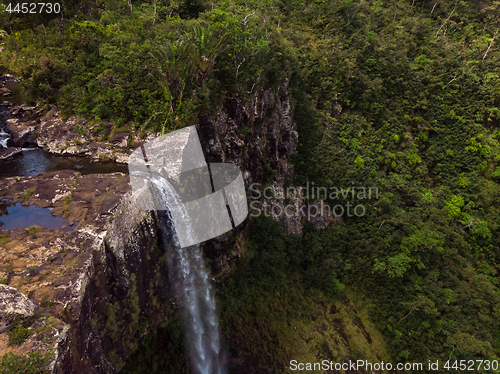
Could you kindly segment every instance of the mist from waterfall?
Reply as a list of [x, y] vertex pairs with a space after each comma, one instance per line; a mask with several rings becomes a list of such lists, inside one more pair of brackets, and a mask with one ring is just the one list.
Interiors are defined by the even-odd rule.
[[174, 243], [169, 260], [169, 266], [174, 288], [181, 303], [184, 316], [184, 328], [190, 361], [193, 374], [226, 374], [224, 353], [221, 347], [221, 341], [215, 301], [199, 244], [184, 248], [181, 248], [176, 227], [182, 227], [184, 231], [192, 232], [190, 219], [184, 205], [176, 191], [166, 179], [159, 176], [151, 176], [149, 180], [151, 189], [155, 191], [154, 196], [159, 199], [161, 204], [165, 206], [165, 211], [158, 211], [164, 230], [170, 229]]

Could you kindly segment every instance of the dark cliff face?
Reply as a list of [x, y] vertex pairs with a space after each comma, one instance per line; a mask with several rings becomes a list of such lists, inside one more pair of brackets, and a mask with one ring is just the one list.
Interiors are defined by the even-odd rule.
[[[196, 126], [207, 162], [222, 162], [235, 164], [240, 167], [247, 192], [252, 184], [257, 183], [264, 185], [271, 183], [282, 186], [286, 182], [294, 181], [294, 167], [289, 161], [289, 157], [296, 153], [298, 141], [298, 134], [291, 116], [291, 104], [288, 89], [288, 78], [275, 90], [260, 90], [251, 98], [245, 102], [235, 98], [227, 100], [217, 108], [215, 117], [207, 116], [201, 119], [200, 123]], [[239, 242], [230, 239], [239, 235], [246, 227], [246, 221], [233, 231], [204, 243], [203, 248], [204, 254], [212, 260], [212, 273], [215, 279], [223, 279], [230, 275], [230, 265], [242, 256]], [[285, 219], [283, 225], [291, 232], [300, 233], [300, 218]]]
[[116, 218], [110, 226], [101, 245], [93, 254], [86, 274], [88, 281], [83, 298], [77, 307], [67, 310], [66, 320], [71, 325], [69, 337], [59, 348], [61, 357], [54, 373], [117, 373], [123, 366], [128, 356], [137, 349], [141, 341], [147, 334], [168, 323], [173, 311], [172, 293], [170, 289], [165, 250], [168, 246], [170, 241], [169, 233], [162, 234], [158, 218], [155, 213], [146, 213], [136, 208], [129, 193], [123, 198], [115, 209]]
[[291, 117], [291, 106], [288, 91], [288, 79], [275, 90], [260, 90], [250, 99], [246, 102], [236, 99], [227, 99], [224, 104], [218, 107], [215, 118], [207, 116], [202, 118], [197, 128], [204, 152], [209, 162], [228, 162], [240, 166], [247, 187], [253, 183], [268, 182], [272, 178], [280, 182], [293, 179], [293, 167], [288, 161], [288, 156], [295, 154], [298, 141], [298, 133]]
[[[130, 193], [125, 195], [112, 210], [113, 219], [98, 246], [91, 251], [86, 270], [81, 276], [88, 280], [81, 300], [66, 310], [65, 320], [71, 328], [67, 338], [59, 344], [59, 353], [54, 373], [116, 373], [122, 369], [127, 359], [138, 347], [148, 334], [169, 323], [176, 307], [166, 264], [167, 258], [165, 250], [169, 244], [168, 230], [163, 230], [155, 212], [144, 212], [137, 208]], [[276, 181], [281, 184], [293, 178], [293, 168], [288, 162], [287, 157], [295, 152], [298, 136], [290, 116], [290, 104], [286, 81], [275, 91], [260, 91], [246, 103], [233, 99], [226, 101], [224, 105], [219, 107], [215, 118], [204, 117], [196, 127], [208, 162], [228, 162], [240, 166], [247, 189], [253, 183]], [[236, 264], [241, 252], [238, 242], [230, 239], [245, 230], [246, 222], [233, 231], [203, 244], [204, 253], [211, 261], [213, 278], [222, 280], [231, 275], [231, 265]]]

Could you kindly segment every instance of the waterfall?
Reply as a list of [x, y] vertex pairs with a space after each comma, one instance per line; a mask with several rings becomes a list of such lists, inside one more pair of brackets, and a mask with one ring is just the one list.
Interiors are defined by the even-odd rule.
[[166, 179], [159, 176], [149, 176], [150, 186], [155, 196], [166, 209], [158, 212], [164, 229], [171, 228], [174, 244], [170, 260], [170, 269], [174, 282], [174, 286], [183, 305], [184, 319], [184, 327], [191, 364], [193, 374], [226, 374], [224, 353], [221, 348], [220, 334], [215, 302], [199, 244], [184, 248], [181, 248], [176, 227], [182, 227], [184, 231], [192, 232], [190, 220], [184, 205], [176, 191]]

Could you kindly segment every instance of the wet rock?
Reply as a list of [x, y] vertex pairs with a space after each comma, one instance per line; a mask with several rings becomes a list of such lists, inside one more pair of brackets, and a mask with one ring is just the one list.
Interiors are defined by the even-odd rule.
[[36, 146], [36, 138], [34, 133], [38, 128], [34, 125], [34, 121], [24, 122], [20, 122], [16, 119], [8, 119], [7, 122], [7, 128], [11, 135], [12, 142], [14, 146], [19, 147], [25, 147]]
[[22, 149], [19, 147], [10, 147], [6, 148], [0, 148], [0, 160], [8, 158], [20, 153], [22, 153]]
[[2, 333], [10, 330], [13, 326], [14, 321], [22, 322], [30, 317], [34, 314], [35, 306], [26, 296], [16, 289], [6, 285], [0, 284], [0, 333]]

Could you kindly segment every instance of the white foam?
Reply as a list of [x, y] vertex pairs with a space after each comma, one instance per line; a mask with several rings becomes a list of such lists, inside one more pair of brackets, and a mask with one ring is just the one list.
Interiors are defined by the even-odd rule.
[[2, 129], [0, 129], [0, 145], [4, 148], [8, 148], [8, 146], [7, 144], [11, 136]]

